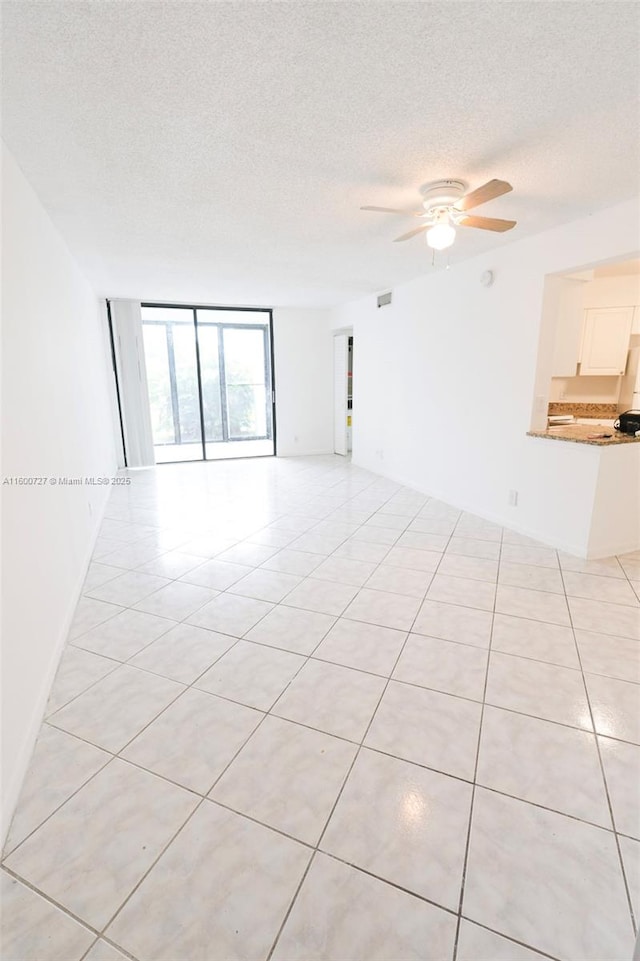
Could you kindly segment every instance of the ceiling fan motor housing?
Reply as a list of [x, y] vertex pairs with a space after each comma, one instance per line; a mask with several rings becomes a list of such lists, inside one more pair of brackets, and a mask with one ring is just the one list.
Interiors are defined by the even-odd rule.
[[443, 180], [427, 183], [419, 189], [423, 199], [423, 206], [426, 212], [435, 211], [436, 208], [445, 208], [454, 204], [465, 194], [466, 186], [463, 182], [455, 180]]

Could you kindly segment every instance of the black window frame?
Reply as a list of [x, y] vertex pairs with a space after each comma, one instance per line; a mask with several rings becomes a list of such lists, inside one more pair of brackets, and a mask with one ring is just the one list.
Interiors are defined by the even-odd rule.
[[[273, 308], [157, 302], [153, 301], [141, 301], [141, 308], [180, 309], [191, 312], [194, 331], [198, 398], [202, 457], [196, 460], [172, 461], [163, 462], [159, 465], [181, 463], [216, 462], [218, 458], [207, 457], [207, 444], [226, 443], [241, 443], [248, 441], [273, 439], [273, 452], [269, 454], [245, 455], [227, 459], [251, 459], [277, 456], [277, 437]], [[270, 389], [265, 397], [267, 421], [271, 420], [272, 436], [248, 437], [228, 437], [228, 417], [223, 412], [223, 439], [210, 441], [206, 439], [198, 326], [216, 327], [218, 332], [219, 356], [223, 356], [225, 350], [221, 350], [224, 328], [241, 329], [256, 329], [257, 325], [248, 323], [226, 324], [222, 321], [211, 320], [208, 324], [198, 319], [198, 311], [256, 314], [266, 315], [267, 321], [264, 327], [265, 382]], [[180, 443], [180, 423], [177, 417], [178, 403], [176, 382], [170, 371], [170, 383], [176, 444]], [[179, 322], [143, 320], [142, 324], [156, 324], [166, 328], [168, 346], [172, 335], [168, 329]], [[221, 406], [226, 411], [227, 403], [223, 363], [220, 368], [222, 373], [220, 386]], [[126, 448], [124, 444], [124, 431], [122, 431], [124, 454], [126, 463]], [[116, 390], [119, 396], [118, 376], [116, 371]], [[110, 316], [110, 300], [106, 299], [107, 307]]]

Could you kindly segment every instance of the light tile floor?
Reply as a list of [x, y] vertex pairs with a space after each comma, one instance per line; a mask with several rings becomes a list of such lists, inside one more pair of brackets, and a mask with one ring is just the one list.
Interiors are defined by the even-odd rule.
[[338, 456], [163, 466], [127, 475], [130, 485], [114, 487], [5, 851], [3, 866], [3, 956], [9, 961], [268, 961], [514, 961], [547, 957], [569, 961], [620, 961], [631, 958], [640, 891], [640, 554], [591, 562], [574, 558], [352, 466]]

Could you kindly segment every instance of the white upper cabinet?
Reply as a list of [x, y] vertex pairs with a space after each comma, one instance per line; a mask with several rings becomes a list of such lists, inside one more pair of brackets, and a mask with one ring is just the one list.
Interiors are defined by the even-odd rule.
[[552, 367], [552, 377], [574, 377], [577, 373], [577, 367], [580, 357], [584, 321], [583, 294], [584, 283], [576, 280], [564, 278], [556, 282], [556, 295], [557, 299], [556, 314], [556, 331]]
[[580, 375], [622, 375], [625, 369], [633, 320], [634, 307], [610, 307], [609, 308], [589, 309], [586, 312], [579, 371]]

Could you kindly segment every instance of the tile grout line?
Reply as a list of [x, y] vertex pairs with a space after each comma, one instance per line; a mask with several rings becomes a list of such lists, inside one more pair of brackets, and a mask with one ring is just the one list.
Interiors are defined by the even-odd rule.
[[99, 935], [79, 961], [86, 961], [86, 960], [93, 949], [102, 941], [112, 947], [124, 956], [129, 961], [138, 961], [138, 959], [130, 952], [103, 935]]
[[[44, 715], [42, 719], [42, 723], [47, 723], [59, 711], [66, 707], [87, 691], [91, 689], [109, 676], [125, 663], [109, 657], [106, 655], [96, 655], [112, 661], [114, 666], [102, 676], [91, 682], [79, 692], [71, 697], [61, 705], [49, 713]], [[68, 645], [63, 648], [61, 659], [68, 649]], [[55, 676], [51, 690], [53, 691], [55, 684]], [[86, 651], [82, 648], [75, 648], [73, 649]], [[93, 654], [94, 652], [85, 651], [88, 653]]]
[[608, 783], [600, 745], [598, 729], [595, 719], [586, 677], [582, 662], [582, 658], [578, 641], [573, 623], [573, 616], [567, 599], [567, 605], [569, 609], [569, 615], [576, 653], [580, 667], [583, 686], [587, 703], [598, 760], [613, 832], [614, 841], [618, 857], [618, 861], [622, 876], [630, 916], [632, 931], [636, 936], [637, 928], [635, 914], [618, 835]]
[[267, 955], [266, 961], [270, 961], [296, 901], [307, 873], [310, 868], [311, 864], [319, 850], [328, 826], [343, 793], [351, 773], [360, 754], [365, 740], [391, 679], [391, 675], [396, 666], [408, 639], [410, 633], [406, 632], [406, 637], [397, 656], [392, 670], [383, 688], [372, 715], [365, 729], [361, 740], [358, 744], [357, 749], [346, 773], [334, 802], [325, 821], [324, 826], [316, 842], [313, 854], [306, 871], [297, 888], [286, 912], [271, 948]]
[[[638, 582], [638, 586], [636, 587], [634, 580], [632, 580], [627, 571], [618, 558], [617, 559], [624, 576], [624, 578], [631, 588], [640, 603], [640, 582]], [[640, 565], [640, 560], [638, 562]]]
[[[497, 599], [497, 589], [496, 591], [492, 615], [484, 683], [482, 704], [480, 713], [477, 742], [469, 811], [465, 849], [462, 870], [457, 922], [453, 950], [452, 961], [456, 961], [458, 950], [468, 866], [476, 788], [482, 735], [482, 728], [484, 717], [489, 674], [491, 667], [491, 656]], [[500, 568], [504, 536], [504, 531], [502, 529], [498, 559], [498, 573]]]
[[24, 878], [7, 865], [3, 864], [0, 868], [0, 870], [57, 909], [67, 917], [71, 918], [74, 922], [80, 925], [85, 930], [87, 930], [97, 938], [100, 936], [100, 932], [95, 927], [49, 895]]
[[504, 933], [490, 926], [461, 914], [459, 919], [467, 921], [471, 924], [493, 933], [513, 944], [523, 947], [528, 951], [533, 952], [544, 958], [548, 958], [551, 961], [566, 961], [566, 959], [561, 959], [559, 956], [553, 955], [541, 949]]
[[[206, 801], [205, 797], [199, 796], [199, 799], [194, 808], [186, 818], [172, 834], [157, 856], [116, 910], [99, 932], [100, 937], [103, 937], [106, 931], [122, 911], [170, 847], [183, 830]], [[119, 942], [113, 942], [115, 945]]]
[[[334, 802], [325, 821], [324, 826], [316, 842], [315, 849], [306, 871], [295, 892], [283, 919], [266, 959], [266, 961], [270, 961], [295, 904], [307, 873], [321, 845], [329, 825], [362, 750], [367, 736], [382, 701], [391, 681], [392, 676], [402, 655], [411, 632], [410, 628], [406, 633], [404, 641], [398, 653], [391, 671], [383, 688], [372, 715], [364, 731], [363, 735]], [[412, 622], [413, 627], [423, 601], [421, 602]]]
[[[90, 783], [99, 773], [105, 769], [115, 756], [109, 752], [104, 752], [108, 755], [108, 759], [92, 774], [58, 804], [56, 808], [52, 811], [13, 847], [9, 850], [3, 849], [0, 861], [0, 867], [6, 867], [6, 860], [10, 857], [43, 826], [70, 800], [84, 787]], [[98, 746], [76, 735], [69, 735], [96, 749]], [[61, 730], [56, 727], [55, 730]], [[100, 748], [98, 749], [104, 751], [104, 749]]]
[[[340, 789], [325, 821], [324, 827], [317, 839], [314, 850], [286, 911], [271, 947], [266, 956], [266, 961], [270, 961], [283, 931], [290, 916], [304, 882], [318, 851], [328, 825], [331, 819], [361, 750], [362, 746], [377, 710], [390, 681], [390, 675], [386, 682], [371, 718], [365, 730], [361, 741], [343, 780]], [[401, 655], [409, 635], [407, 631], [405, 639], [394, 664], [394, 669]], [[315, 652], [322, 641], [329, 632], [330, 628], [311, 653]], [[310, 654], [306, 662], [312, 658]], [[347, 604], [344, 610], [350, 605]]]

